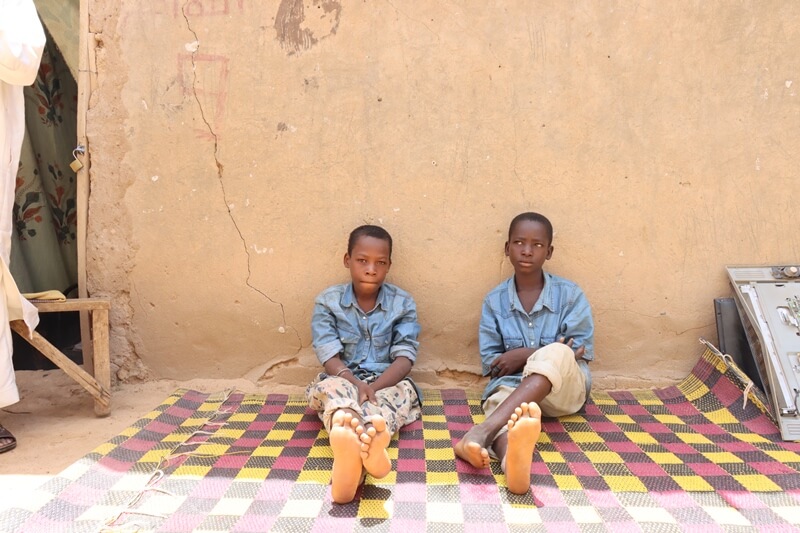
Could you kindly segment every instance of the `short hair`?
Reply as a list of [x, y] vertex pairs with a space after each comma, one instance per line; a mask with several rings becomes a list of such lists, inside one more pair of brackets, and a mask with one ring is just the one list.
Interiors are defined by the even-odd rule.
[[548, 218], [541, 214], [534, 212], [524, 212], [513, 218], [509, 226], [508, 237], [509, 241], [511, 238], [511, 234], [518, 222], [527, 221], [537, 222], [541, 224], [545, 227], [548, 239], [551, 244], [553, 240], [553, 227]]
[[351, 254], [353, 249], [357, 242], [362, 237], [371, 237], [387, 241], [389, 248], [389, 258], [391, 258], [392, 250], [392, 238], [388, 232], [382, 227], [374, 225], [363, 225], [354, 229], [349, 235], [347, 253]]

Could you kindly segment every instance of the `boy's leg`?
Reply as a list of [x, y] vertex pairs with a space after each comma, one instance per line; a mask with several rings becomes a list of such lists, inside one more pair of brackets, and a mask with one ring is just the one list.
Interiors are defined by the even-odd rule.
[[[546, 397], [552, 389], [551, 382], [544, 376], [537, 374], [532, 374], [522, 380], [520, 386], [515, 389], [506, 387], [495, 396], [490, 397], [485, 403], [486, 419], [481, 423], [472, 427], [456, 445], [455, 450], [457, 455], [477, 468], [489, 467], [489, 453], [488, 449], [494, 441], [494, 450], [498, 458], [502, 459], [505, 455], [507, 446], [507, 439], [496, 438], [498, 434], [507, 427], [512, 416], [522, 404], [538, 403]], [[487, 408], [488, 404], [493, 407]]]
[[523, 378], [520, 386], [509, 392], [499, 391], [500, 400], [490, 397], [483, 406], [488, 410], [485, 421], [469, 430], [456, 447], [456, 454], [478, 468], [489, 465], [489, 454], [487, 448], [491, 445], [502, 464], [511, 492], [527, 492], [530, 482], [530, 467], [534, 447], [539, 435], [541, 424], [541, 409], [530, 404], [542, 404], [546, 415], [557, 416], [576, 412], [583, 404], [585, 397], [585, 378], [577, 363], [572, 349], [562, 343], [553, 343], [538, 350], [531, 355], [523, 371]]
[[409, 381], [404, 380], [394, 386], [379, 390], [376, 394], [377, 404], [367, 402], [362, 405], [366, 420], [371, 426], [360, 436], [363, 442], [361, 455], [365, 469], [374, 477], [378, 479], [386, 476], [391, 470], [391, 461], [388, 456], [387, 448], [393, 435], [403, 426], [418, 419], [421, 414], [420, 402], [414, 387]]
[[325, 377], [321, 374], [305, 389], [310, 408], [316, 410], [328, 432], [334, 458], [331, 485], [332, 500], [337, 503], [347, 503], [352, 501], [363, 477], [363, 471], [361, 455], [361, 436], [364, 432], [363, 413], [358, 404], [358, 390], [346, 380], [335, 376]]

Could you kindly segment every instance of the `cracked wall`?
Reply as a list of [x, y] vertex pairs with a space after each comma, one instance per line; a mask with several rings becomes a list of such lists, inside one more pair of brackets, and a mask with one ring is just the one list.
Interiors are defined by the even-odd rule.
[[143, 4], [89, 1], [97, 76], [87, 119], [91, 165], [88, 258], [89, 292], [113, 297], [111, 341], [115, 372], [122, 379], [246, 376], [265, 383], [305, 384], [318, 369], [310, 344], [309, 320], [314, 296], [326, 286], [348, 279], [341, 262], [349, 230], [362, 223], [384, 224], [397, 241], [390, 279], [416, 295], [423, 331], [416, 375], [424, 384], [478, 386], [477, 325], [483, 295], [511, 272], [501, 252], [509, 219], [529, 208], [549, 215], [557, 230], [550, 270], [580, 282], [593, 305], [597, 331], [596, 384], [609, 388], [669, 383], [685, 376], [701, 352], [698, 336], [716, 340], [713, 298], [730, 295], [724, 265], [800, 261], [797, 232], [779, 230], [793, 226], [792, 197], [797, 197], [796, 142], [800, 127], [797, 88], [800, 7], [787, 3], [714, 3], [608, 2], [604, 3], [494, 2], [478, 9], [456, 2], [341, 2], [326, 0], [164, 0]]

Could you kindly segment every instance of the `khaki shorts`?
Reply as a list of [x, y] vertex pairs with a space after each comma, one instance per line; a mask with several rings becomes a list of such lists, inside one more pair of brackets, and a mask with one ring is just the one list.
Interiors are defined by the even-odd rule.
[[[555, 417], [573, 414], [579, 411], [586, 401], [586, 378], [575, 359], [574, 350], [562, 343], [552, 343], [534, 352], [528, 359], [522, 373], [523, 379], [533, 374], [538, 374], [547, 378], [552, 386], [552, 390], [539, 404], [544, 416]], [[496, 410], [499, 405], [508, 398], [515, 389], [501, 384], [482, 404], [484, 412], [487, 417]], [[504, 425], [497, 436], [508, 430]]]

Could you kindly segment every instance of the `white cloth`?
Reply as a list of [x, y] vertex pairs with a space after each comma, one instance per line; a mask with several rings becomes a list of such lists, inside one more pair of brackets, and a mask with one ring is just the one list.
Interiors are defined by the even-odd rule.
[[0, 0], [0, 408], [19, 401], [13, 368], [12, 355], [12, 341], [9, 321], [23, 319], [32, 332], [39, 320], [36, 308], [21, 296], [8, 268], [11, 248], [12, 214], [20, 152], [25, 130], [23, 86], [32, 84], [36, 77], [45, 44], [45, 34], [32, 0]]

